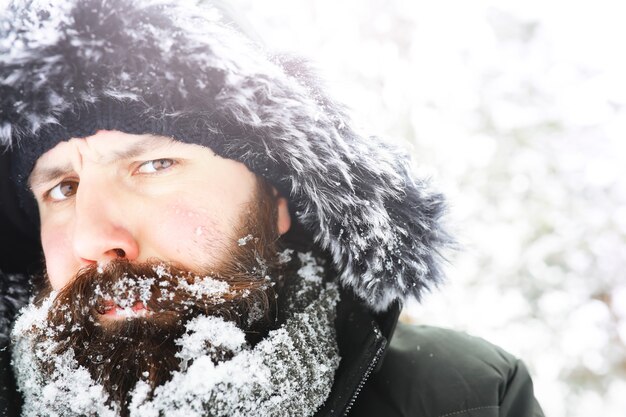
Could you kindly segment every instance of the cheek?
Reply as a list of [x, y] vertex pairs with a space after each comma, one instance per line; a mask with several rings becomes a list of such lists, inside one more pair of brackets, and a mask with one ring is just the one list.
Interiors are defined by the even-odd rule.
[[51, 285], [54, 290], [58, 290], [64, 287], [72, 278], [75, 270], [72, 264], [72, 253], [70, 241], [61, 228], [46, 227], [41, 230], [41, 241], [45, 259], [46, 269]]
[[168, 260], [181, 263], [185, 266], [198, 268], [207, 265], [212, 265], [222, 257], [231, 240], [224, 217], [210, 209], [193, 207], [177, 204], [168, 207], [160, 218], [159, 224], [152, 239], [157, 252], [163, 255]]

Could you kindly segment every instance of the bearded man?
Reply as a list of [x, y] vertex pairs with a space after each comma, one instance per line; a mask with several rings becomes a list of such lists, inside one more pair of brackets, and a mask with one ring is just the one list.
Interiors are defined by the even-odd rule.
[[[440, 280], [439, 253], [452, 242], [441, 226], [444, 198], [412, 175], [408, 158], [396, 145], [358, 133], [341, 107], [328, 97], [306, 63], [293, 57], [267, 55], [235, 29], [237, 20], [219, 8], [146, 0], [16, 1], [3, 10], [0, 25], [0, 143], [5, 149], [0, 165], [2, 247], [0, 291], [0, 405], [4, 416], [52, 416], [370, 416], [541, 416], [524, 364], [488, 342], [446, 330], [397, 324], [400, 307], [410, 297], [417, 298]], [[35, 273], [38, 258], [43, 255], [43, 273]]]

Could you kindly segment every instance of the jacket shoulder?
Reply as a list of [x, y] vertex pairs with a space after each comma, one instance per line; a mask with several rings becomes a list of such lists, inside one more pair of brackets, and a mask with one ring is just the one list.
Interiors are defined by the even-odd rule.
[[388, 348], [385, 358], [378, 371], [370, 378], [349, 416], [385, 415], [390, 416], [476, 417], [539, 417], [544, 415], [534, 397], [532, 381], [526, 367], [521, 361], [502, 349], [482, 339], [451, 330], [427, 326], [413, 326], [400, 323]]

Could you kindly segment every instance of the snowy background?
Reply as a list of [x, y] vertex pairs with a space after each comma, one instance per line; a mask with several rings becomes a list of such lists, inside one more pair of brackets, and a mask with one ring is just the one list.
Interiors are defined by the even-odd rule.
[[451, 207], [449, 219], [464, 249], [451, 257], [447, 283], [440, 292], [429, 295], [422, 305], [408, 305], [404, 319], [463, 330], [488, 339], [525, 359], [533, 374], [537, 395], [548, 417], [623, 416], [626, 409], [626, 150], [626, 57], [622, 41], [626, 40], [625, 5], [618, 1], [539, 1], [305, 0], [230, 0], [233, 5], [245, 11], [249, 23], [273, 49], [293, 51], [317, 61], [335, 95], [353, 108], [359, 119], [372, 132], [396, 138], [412, 148], [419, 169], [448, 194]]

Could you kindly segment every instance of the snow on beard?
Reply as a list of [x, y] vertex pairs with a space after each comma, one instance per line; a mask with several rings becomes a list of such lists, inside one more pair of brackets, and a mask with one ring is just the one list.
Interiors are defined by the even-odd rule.
[[[53, 374], [55, 365], [54, 357], [72, 349], [77, 363], [87, 369], [94, 380], [103, 386], [111, 401], [119, 404], [122, 416], [127, 414], [128, 395], [139, 380], [147, 381], [152, 390], [170, 379], [172, 372], [182, 370], [189, 365], [180, 353], [180, 338], [186, 333], [186, 326], [193, 318], [203, 315], [220, 317], [235, 324], [245, 332], [247, 341], [253, 344], [262, 338], [275, 324], [276, 282], [282, 271], [277, 252], [276, 209], [268, 187], [260, 186], [249, 216], [236, 235], [244, 237], [236, 242], [225, 260], [216, 268], [199, 274], [173, 265], [159, 262], [135, 263], [123, 260], [113, 261], [101, 267], [95, 265], [82, 269], [72, 281], [55, 296], [48, 314], [47, 326], [34, 335], [35, 345], [52, 342], [55, 347], [50, 358], [39, 358], [43, 373]], [[216, 363], [230, 358], [234, 352], [223, 346], [213, 346], [207, 341], [203, 349]], [[52, 292], [50, 287], [45, 287], [39, 294], [35, 303], [42, 303]]]

